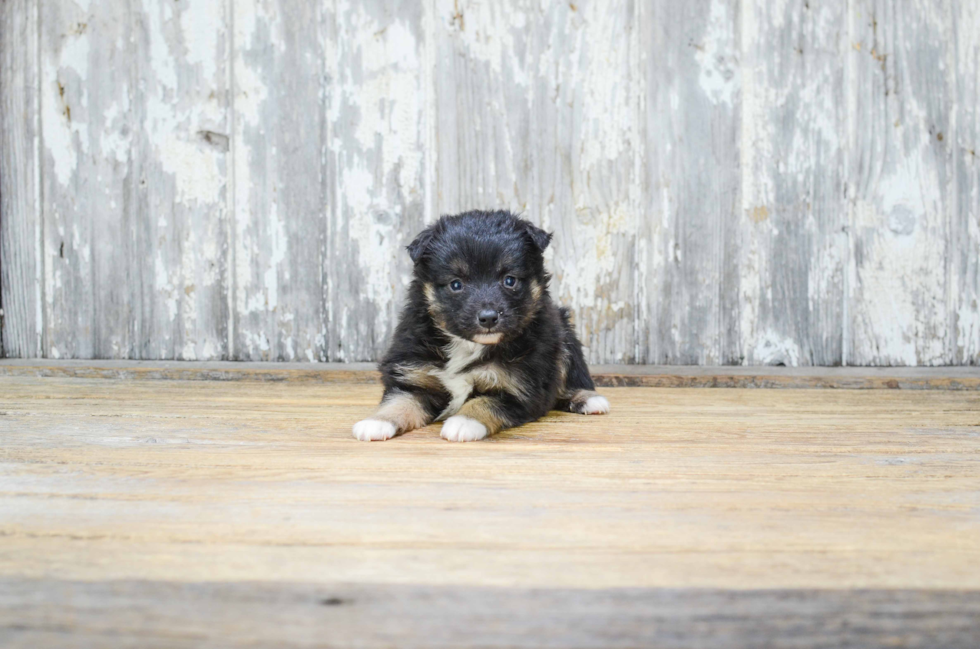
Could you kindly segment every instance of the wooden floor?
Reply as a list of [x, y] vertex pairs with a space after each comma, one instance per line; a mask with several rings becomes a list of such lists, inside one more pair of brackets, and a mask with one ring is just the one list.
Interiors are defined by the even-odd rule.
[[980, 647], [980, 391], [605, 388], [613, 412], [602, 418], [557, 413], [485, 442], [457, 444], [442, 441], [436, 425], [384, 443], [359, 443], [350, 436], [351, 424], [371, 411], [381, 391], [372, 384], [306, 382], [125, 380], [0, 376], [0, 647], [365, 646], [789, 647], [838, 646]]

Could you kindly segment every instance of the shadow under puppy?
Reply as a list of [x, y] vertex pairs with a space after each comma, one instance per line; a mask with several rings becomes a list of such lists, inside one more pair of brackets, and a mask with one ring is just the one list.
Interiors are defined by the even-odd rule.
[[609, 402], [596, 392], [566, 308], [558, 309], [548, 293], [549, 274], [545, 271], [543, 255], [552, 235], [506, 211], [474, 211], [441, 218], [422, 232], [407, 248], [414, 263], [413, 281], [391, 346], [380, 365], [385, 392], [376, 414], [354, 425], [353, 434], [359, 440], [385, 440], [438, 420], [445, 420], [440, 436], [451, 441], [477, 441], [506, 428], [533, 421], [554, 408], [584, 414], [608, 413]]

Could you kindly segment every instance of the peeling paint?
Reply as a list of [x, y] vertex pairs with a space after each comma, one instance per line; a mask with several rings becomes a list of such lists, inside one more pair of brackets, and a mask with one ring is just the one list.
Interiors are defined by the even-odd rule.
[[500, 3], [442, 0], [422, 4], [346, 1], [286, 5], [262, 0], [184, 3], [143, 0], [134, 4], [56, 0], [39, 6], [40, 171], [37, 280], [45, 353], [56, 358], [96, 355], [202, 359], [219, 358], [231, 347], [241, 359], [358, 360], [376, 358], [392, 331], [411, 267], [402, 248], [426, 220], [443, 211], [505, 206], [556, 232], [547, 256], [557, 299], [573, 308], [590, 361], [925, 364], [980, 363], [980, 226], [976, 150], [979, 8], [959, 0], [943, 5], [856, 4], [705, 0], [689, 11], [663, 2]]
[[702, 42], [695, 47], [697, 51], [695, 57], [700, 67], [699, 84], [705, 93], [712, 101], [733, 105], [739, 88], [737, 76], [737, 61], [732, 59], [732, 53], [736, 51], [735, 44], [735, 32], [732, 28], [734, 17], [729, 13], [730, 3], [726, 0], [713, 0], [710, 6], [706, 29]]
[[752, 352], [752, 357], [755, 364], [764, 365], [774, 365], [794, 367], [800, 365], [802, 354], [797, 342], [789, 338], [782, 336], [772, 331], [766, 331], [759, 335], [756, 341], [756, 345]]

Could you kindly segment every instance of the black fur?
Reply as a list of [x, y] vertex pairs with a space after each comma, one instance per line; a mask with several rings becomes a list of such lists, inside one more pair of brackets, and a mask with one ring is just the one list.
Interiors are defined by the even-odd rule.
[[[575, 410], [571, 398], [578, 390], [595, 390], [567, 309], [558, 309], [547, 290], [550, 277], [544, 267], [543, 253], [552, 236], [532, 224], [505, 211], [488, 212], [474, 211], [454, 216], [445, 216], [419, 234], [407, 249], [415, 265], [408, 297], [391, 345], [380, 365], [386, 398], [397, 393], [410, 393], [421, 403], [431, 421], [443, 413], [453, 397], [438, 381], [425, 385], [405, 379], [403, 367], [445, 367], [453, 337], [469, 340], [488, 332], [501, 334], [500, 343], [487, 345], [484, 353], [466, 369], [489, 363], [502, 370], [522, 389], [473, 389], [468, 398], [492, 396], [493, 411], [505, 428], [533, 421], [556, 407]], [[490, 329], [480, 324], [478, 315], [489, 310], [496, 311], [500, 320]], [[506, 286], [507, 276], [516, 279], [514, 287]], [[460, 281], [463, 287], [454, 291], [453, 281]]]

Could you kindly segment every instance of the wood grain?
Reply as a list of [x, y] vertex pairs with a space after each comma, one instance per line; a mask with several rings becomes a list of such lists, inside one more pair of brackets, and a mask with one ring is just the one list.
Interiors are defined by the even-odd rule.
[[947, 261], [949, 184], [952, 177], [952, 157], [949, 139], [951, 96], [950, 77], [943, 73], [950, 47], [945, 10], [932, 1], [896, 2], [861, 0], [852, 6], [850, 59], [852, 104], [849, 181], [852, 186], [852, 287], [847, 325], [852, 333], [848, 362], [855, 364], [912, 365], [940, 365], [950, 363]]
[[41, 220], [39, 197], [38, 120], [37, 11], [31, 2], [20, 0], [0, 4], [0, 135], [0, 312], [0, 356], [35, 357], [40, 353], [42, 324], [39, 247]]
[[646, 172], [642, 207], [644, 212], [636, 242], [638, 270], [637, 322], [641, 362], [715, 365], [742, 363], [739, 314], [738, 224], [740, 220], [740, 97], [738, 3], [727, 0], [639, 3], [641, 40], [645, 46], [643, 61], [645, 98], [643, 167]]
[[[849, 368], [735, 367], [600, 365], [590, 368], [593, 378], [599, 387], [636, 387], [841, 389], [980, 390], [980, 372], [971, 367], [917, 368]], [[0, 361], [0, 376], [122, 379], [129, 380], [248, 381], [379, 384], [380, 376], [373, 363], [326, 363], [322, 364], [259, 362], [122, 361], [45, 361], [9, 359]]]
[[511, 208], [555, 234], [546, 256], [553, 274], [552, 295], [572, 308], [587, 360], [618, 362], [636, 359], [634, 340], [635, 242], [638, 218], [635, 161], [638, 89], [643, 81], [636, 77], [637, 37], [632, 2], [531, 3], [520, 0], [503, 3], [437, 1], [436, 5], [438, 188], [437, 212], [448, 213], [477, 208]]
[[73, 2], [54, 2], [42, 7], [41, 71], [43, 154], [45, 342], [42, 352], [46, 357], [212, 358], [225, 356], [226, 322], [225, 205], [227, 120], [226, 16], [220, 3], [193, 6], [168, 0], [156, 0], [136, 8], [126, 1], [105, 2], [91, 14]]
[[476, 208], [511, 208], [556, 233], [548, 257], [556, 297], [574, 310], [589, 362], [725, 365], [977, 365], [980, 361], [980, 195], [977, 184], [978, 12], [972, 0], [749, 1], [548, 2], [256, 0], [191, 3], [170, 0], [25, 3], [11, 0], [3, 8], [3, 154], [0, 199], [0, 284], [4, 354], [15, 357], [304, 361], [375, 361], [389, 341], [411, 268], [402, 247], [438, 214]]
[[535, 91], [532, 77], [536, 76], [540, 36], [535, 26], [543, 22], [538, 8], [527, 2], [513, 1], [492, 3], [451, 0], [440, 0], [434, 4], [432, 44], [436, 69], [433, 79], [435, 100], [437, 161], [435, 210], [437, 214], [456, 213], [470, 209], [504, 208], [541, 221], [533, 201], [532, 150], [533, 110]]
[[980, 30], [980, 6], [973, 2], [954, 2], [951, 21], [954, 47], [950, 47], [949, 53], [956, 56], [949, 72], [954, 85], [953, 131], [950, 136], [954, 166], [953, 193], [947, 207], [950, 215], [949, 260], [949, 294], [951, 298], [950, 335], [952, 342], [949, 363], [980, 365], [980, 157]]
[[975, 392], [770, 390], [604, 389], [613, 406], [608, 418], [556, 413], [482, 443], [458, 445], [442, 441], [435, 425], [385, 443], [358, 443], [350, 435], [351, 423], [371, 412], [381, 391], [374, 385], [247, 382], [135, 381], [0, 377], [3, 473], [0, 482], [0, 574], [6, 577], [105, 580], [340, 582], [586, 588], [793, 588], [978, 589], [980, 572], [969, 568], [980, 558], [976, 442], [980, 396]]
[[841, 646], [973, 649], [980, 626], [977, 615], [980, 599], [978, 591], [784, 590], [642, 589], [548, 589], [257, 582], [201, 583], [126, 581], [96, 582], [56, 580], [0, 579], [0, 639], [8, 649], [50, 647], [254, 647], [571, 647], [605, 649], [639, 647], [727, 649], [769, 647], [776, 649], [805, 647], [835, 649]]
[[0, 639], [5, 646], [253, 646], [273, 637], [279, 646], [398, 646], [686, 646], [735, 647], [844, 646], [968, 647], [976, 636], [980, 587], [980, 500], [976, 486], [980, 395], [975, 392], [938, 392], [607, 388], [613, 412], [600, 418], [558, 413], [476, 444], [444, 443], [434, 425], [382, 444], [351, 439], [350, 424], [373, 410], [381, 389], [352, 383], [129, 381], [0, 376]]
[[331, 87], [329, 162], [333, 195], [330, 225], [330, 249], [324, 263], [330, 297], [325, 320], [329, 350], [327, 361], [363, 361], [379, 359], [388, 344], [406, 293], [412, 264], [405, 249], [424, 225], [430, 189], [425, 177], [432, 143], [427, 142], [426, 81], [429, 72], [422, 4], [405, 0], [377, 0], [369, 2], [337, 3], [333, 41], [337, 54], [329, 58]]
[[324, 67], [333, 56], [324, 35], [326, 20], [320, 3], [289, 0], [233, 0], [234, 28], [233, 72], [234, 94], [234, 198], [232, 331], [231, 358], [237, 360], [325, 360], [324, 322], [326, 298], [325, 274], [327, 235], [327, 179], [323, 166], [327, 134], [325, 113], [326, 83]]
[[135, 263], [141, 203], [145, 203], [147, 178], [141, 177], [139, 91], [136, 86], [140, 62], [135, 50], [136, 19], [128, 2], [117, 0], [102, 2], [98, 12], [90, 13], [71, 0], [58, 0], [40, 5], [40, 93], [43, 260], [44, 329], [42, 355], [49, 358], [139, 357], [139, 315], [144, 297], [139, 274], [151, 269]]
[[[186, 359], [227, 358], [229, 269], [228, 256], [229, 215], [227, 210], [230, 169], [231, 102], [229, 48], [231, 18], [226, 2], [188, 3], [175, 0], [145, 1], [132, 18], [136, 86], [131, 111], [138, 119], [137, 158], [133, 173], [138, 174], [140, 184], [134, 218], [129, 226], [134, 247], [131, 251], [132, 282], [138, 281], [139, 311], [132, 313], [137, 358]], [[105, 282], [129, 283], [128, 278], [106, 278]]]
[[[847, 248], [845, 195], [846, 109], [843, 53], [847, 40], [846, 2], [812, 3], [805, 0], [782, 2], [760, 0], [741, 4], [742, 88], [741, 153], [741, 209], [737, 217], [741, 359], [755, 365], [838, 365], [842, 364], [844, 277]], [[866, 357], [856, 364], [870, 364]]]

